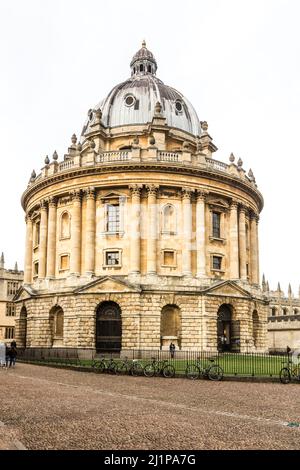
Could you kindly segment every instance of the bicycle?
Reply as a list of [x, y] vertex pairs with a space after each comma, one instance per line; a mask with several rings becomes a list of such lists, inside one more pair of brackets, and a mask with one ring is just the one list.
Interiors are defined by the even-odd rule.
[[143, 374], [143, 367], [141, 363], [134, 359], [129, 361], [127, 356], [123, 361], [117, 363], [116, 370], [115, 369], [116, 374], [125, 374], [127, 373], [132, 375], [133, 376], [138, 376]]
[[201, 377], [206, 378], [213, 381], [218, 381], [222, 380], [224, 373], [223, 369], [217, 364], [214, 364], [215, 360], [213, 358], [208, 360], [213, 364], [204, 366], [199, 356], [196, 361], [191, 364], [187, 364], [185, 374], [188, 379], [195, 380]]
[[285, 362], [281, 362], [286, 366], [280, 370], [279, 374], [280, 382], [284, 384], [286, 384], [290, 383], [292, 379], [294, 379], [300, 382], [300, 366], [299, 364], [297, 365], [292, 362], [294, 361], [289, 360]]
[[166, 378], [171, 378], [175, 376], [175, 369], [173, 365], [168, 363], [168, 361], [166, 360], [159, 361], [154, 358], [152, 358], [152, 362], [147, 364], [144, 368], [144, 375], [147, 377], [152, 377], [155, 375], [162, 375]]
[[95, 358], [92, 363], [92, 367], [96, 370], [96, 372], [102, 373], [104, 372], [113, 373], [115, 374], [116, 372], [117, 362], [112, 359], [113, 358], [107, 359], [104, 357], [102, 357], [102, 359], [98, 361]]

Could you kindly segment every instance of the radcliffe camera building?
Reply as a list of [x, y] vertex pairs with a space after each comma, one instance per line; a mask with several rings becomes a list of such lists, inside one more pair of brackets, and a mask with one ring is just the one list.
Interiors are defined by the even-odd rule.
[[213, 157], [217, 149], [209, 133], [207, 121], [200, 121], [192, 105], [181, 93], [166, 85], [156, 76], [157, 62], [144, 43], [130, 63], [131, 77], [113, 88], [106, 98], [88, 112], [80, 140], [74, 134], [67, 153], [61, 161], [55, 151], [51, 161], [47, 156], [41, 174], [33, 172], [21, 201], [26, 215], [26, 244], [24, 285], [17, 295], [16, 343], [27, 347], [54, 346], [96, 348], [100, 350], [156, 349], [167, 348], [171, 341], [180, 349], [190, 349], [240, 351], [267, 351], [268, 296], [259, 286], [259, 258], [258, 225], [263, 199], [251, 170], [245, 171], [242, 161], [231, 154], [227, 165]]

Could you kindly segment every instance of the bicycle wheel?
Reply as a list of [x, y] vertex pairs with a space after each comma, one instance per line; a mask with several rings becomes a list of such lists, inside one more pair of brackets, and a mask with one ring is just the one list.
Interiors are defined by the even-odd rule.
[[173, 378], [175, 375], [175, 369], [173, 365], [169, 364], [163, 367], [163, 376], [166, 378]]
[[185, 374], [188, 379], [194, 380], [199, 378], [200, 376], [200, 371], [199, 367], [193, 364], [189, 364], [186, 369]]
[[291, 380], [291, 376], [290, 372], [288, 368], [282, 368], [279, 374], [280, 382], [284, 384], [288, 384]]
[[96, 372], [101, 373], [103, 373], [106, 368], [105, 362], [103, 361], [99, 361], [95, 366], [95, 368]]
[[108, 373], [112, 374], [116, 374], [117, 363], [115, 361], [111, 361], [108, 366]]
[[213, 381], [218, 381], [222, 380], [223, 376], [223, 370], [220, 366], [216, 365], [214, 365], [210, 367], [208, 371], [208, 378]]
[[123, 375], [127, 373], [128, 372], [127, 365], [123, 362], [118, 362], [116, 365], [115, 369], [115, 373], [118, 375]]
[[144, 371], [142, 364], [137, 362], [134, 362], [131, 369], [131, 375], [134, 376], [139, 376], [143, 374], [143, 369]]
[[156, 369], [154, 365], [154, 364], [150, 363], [152, 364], [147, 364], [144, 368], [144, 375], [147, 377], [153, 377], [155, 375]]

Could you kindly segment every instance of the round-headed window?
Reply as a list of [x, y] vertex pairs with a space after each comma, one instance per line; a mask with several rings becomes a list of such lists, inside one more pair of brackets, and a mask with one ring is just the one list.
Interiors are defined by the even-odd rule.
[[125, 99], [125, 105], [129, 107], [133, 106], [135, 102], [135, 99], [133, 95], [127, 95]]
[[182, 102], [178, 100], [175, 102], [175, 107], [178, 112], [181, 113], [183, 110]]

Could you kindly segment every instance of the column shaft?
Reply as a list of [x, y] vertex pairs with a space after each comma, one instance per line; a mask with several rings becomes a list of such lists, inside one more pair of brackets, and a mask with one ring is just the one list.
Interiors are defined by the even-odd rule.
[[39, 261], [38, 278], [41, 279], [45, 278], [46, 274], [46, 270], [47, 248], [47, 243], [48, 221], [48, 216], [46, 203], [43, 201], [41, 204], [41, 212], [40, 229], [40, 233], [39, 256]]
[[147, 274], [156, 274], [157, 270], [157, 265], [156, 261], [157, 253], [156, 254], [157, 246], [157, 238], [158, 234], [157, 225], [157, 187], [152, 185], [147, 187], [148, 193], [148, 228], [147, 251]]
[[230, 279], [239, 279], [239, 261], [238, 238], [238, 230], [237, 207], [237, 202], [232, 202], [230, 209]]
[[47, 278], [55, 278], [55, 272], [56, 250], [56, 229], [57, 211], [56, 200], [52, 197], [49, 202], [48, 223], [47, 251]]
[[29, 215], [27, 215], [26, 218], [26, 233], [25, 254], [24, 279], [24, 283], [29, 285], [32, 281], [32, 258], [33, 252], [32, 254], [33, 248], [33, 226], [32, 221]]
[[140, 273], [140, 194], [141, 188], [135, 185], [130, 187], [132, 195], [131, 200], [131, 218], [130, 241], [130, 273]]
[[197, 277], [201, 278], [206, 276], [206, 259], [205, 228], [205, 194], [200, 192], [199, 192], [197, 196], [196, 211], [196, 241], [197, 263]]
[[191, 189], [184, 189], [183, 192], [182, 206], [183, 210], [183, 239], [182, 262], [182, 271], [183, 275], [190, 276], [192, 275], [191, 258], [191, 247], [192, 225], [192, 217], [191, 194]]
[[86, 192], [87, 199], [86, 212], [86, 229], [85, 252], [85, 274], [94, 274], [95, 268], [95, 206], [95, 193], [94, 188], [89, 188]]
[[71, 230], [71, 246], [70, 269], [70, 273], [79, 276], [81, 273], [81, 196], [80, 191], [75, 191], [72, 195], [73, 199], [72, 209]]
[[258, 275], [258, 254], [257, 233], [257, 217], [256, 215], [252, 213], [250, 217], [250, 254], [251, 276], [251, 280], [253, 284], [258, 284], [259, 280]]
[[247, 280], [247, 273], [246, 264], [247, 258], [246, 237], [246, 227], [245, 208], [241, 206], [239, 214], [239, 251], [240, 273], [240, 278], [243, 280]]

